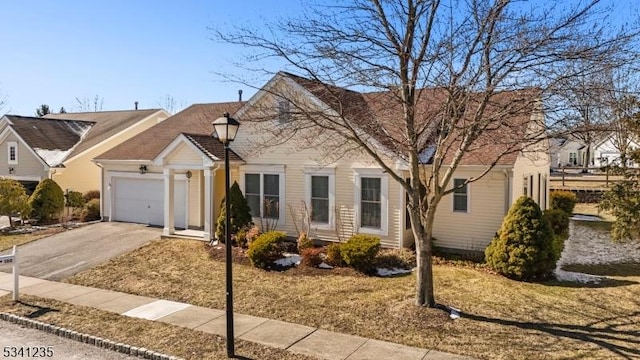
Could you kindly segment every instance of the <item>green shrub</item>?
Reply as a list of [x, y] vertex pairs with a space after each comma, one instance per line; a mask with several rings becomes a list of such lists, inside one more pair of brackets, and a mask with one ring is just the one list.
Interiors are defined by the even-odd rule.
[[550, 205], [551, 209], [559, 209], [565, 212], [570, 216], [573, 212], [577, 199], [576, 194], [570, 191], [562, 191], [552, 191], [550, 194]]
[[93, 199], [99, 199], [101, 198], [99, 190], [90, 190], [86, 192], [85, 192], [83, 196], [85, 200], [85, 203], [88, 202]]
[[552, 246], [554, 259], [554, 263], [555, 263], [559, 260], [564, 249], [564, 245], [567, 238], [566, 238], [562, 236], [554, 235], [553, 240]]
[[544, 217], [538, 205], [529, 197], [521, 196], [513, 205], [504, 219], [501, 228], [485, 251], [485, 259], [488, 265], [496, 271], [510, 278], [521, 280], [543, 279], [552, 274], [557, 260], [554, 249], [554, 235], [549, 223]]
[[96, 199], [94, 198], [87, 202], [82, 210], [80, 214], [80, 220], [84, 222], [90, 221], [101, 220], [100, 211], [100, 199]]
[[302, 254], [302, 253], [304, 249], [313, 248], [314, 246], [313, 241], [309, 238], [305, 232], [301, 232], [297, 240], [297, 248], [299, 253]]
[[76, 208], [80, 208], [84, 206], [87, 201], [85, 199], [82, 193], [77, 191], [68, 191], [65, 195], [65, 204], [67, 207]]
[[349, 240], [341, 245], [340, 251], [342, 259], [347, 265], [363, 272], [370, 272], [374, 267], [374, 260], [380, 248], [380, 238], [375, 236], [361, 234], [357, 234], [352, 236]]
[[272, 231], [263, 234], [259, 236], [253, 241], [249, 247], [247, 254], [253, 266], [260, 268], [265, 269], [274, 261], [282, 257], [283, 252], [281, 244], [286, 240], [286, 235], [284, 232]]
[[[240, 229], [244, 227], [248, 227], [253, 224], [249, 206], [237, 183], [235, 181], [229, 190], [230, 206], [230, 224], [231, 228], [230, 230], [231, 234], [235, 233]], [[222, 242], [225, 240], [225, 232], [226, 210], [225, 203], [226, 199], [223, 199], [220, 206], [220, 213], [217, 220], [216, 233], [215, 232], [216, 238]]]
[[385, 268], [389, 268], [411, 269], [416, 267], [416, 256], [415, 252], [409, 249], [405, 248], [401, 248], [397, 249], [384, 249], [380, 250], [376, 257], [375, 261], [376, 267]]
[[326, 248], [326, 261], [329, 265], [334, 266], [342, 266], [343, 264], [341, 252], [341, 248], [340, 243], [331, 243], [333, 244], [329, 244]]
[[64, 193], [58, 184], [54, 181], [50, 179], [44, 179], [39, 183], [29, 199], [29, 203], [32, 210], [32, 216], [36, 218], [39, 221], [47, 222], [53, 220], [60, 214], [64, 207], [65, 202]]
[[548, 221], [555, 235], [561, 237], [565, 239], [569, 237], [569, 214], [562, 210], [558, 209], [548, 209], [543, 212], [544, 218]]
[[29, 198], [26, 194], [26, 191], [23, 185], [19, 182], [15, 180], [6, 178], [0, 178], [0, 215], [8, 216], [11, 228], [13, 225], [12, 216], [16, 214], [20, 214], [22, 219], [26, 219], [30, 215], [31, 209], [29, 203]]
[[301, 263], [305, 265], [313, 267], [317, 267], [321, 263], [323, 262], [321, 255], [323, 248], [316, 248], [310, 247], [312, 248], [303, 248], [301, 252], [301, 256], [302, 258]]

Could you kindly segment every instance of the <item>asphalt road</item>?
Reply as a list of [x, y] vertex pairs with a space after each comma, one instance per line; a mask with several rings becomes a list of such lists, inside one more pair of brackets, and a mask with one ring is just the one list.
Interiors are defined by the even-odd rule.
[[[82, 343], [50, 334], [34, 329], [24, 328], [18, 325], [3, 321], [0, 321], [0, 359], [36, 358], [26, 356], [25, 351], [29, 351], [32, 356], [37, 352], [38, 357], [44, 359], [77, 360], [84, 360], [88, 359], [101, 360], [109, 360], [134, 359], [134, 357]], [[17, 356], [20, 349], [22, 349], [23, 356]], [[49, 347], [47, 354], [47, 347]]]
[[[129, 252], [155, 239], [160, 239], [161, 229], [148, 227], [144, 225], [112, 222], [102, 222], [59, 233], [18, 247], [19, 254], [20, 274], [49, 280], [58, 281], [95, 266], [121, 254]], [[0, 271], [8, 272], [12, 271], [11, 265], [0, 265]], [[10, 249], [2, 253], [11, 253]]]

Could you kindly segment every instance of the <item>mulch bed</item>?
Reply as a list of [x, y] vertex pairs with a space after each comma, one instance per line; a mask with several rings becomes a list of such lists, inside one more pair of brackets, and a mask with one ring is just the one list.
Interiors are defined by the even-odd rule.
[[[365, 277], [368, 276], [351, 268], [345, 267], [335, 267], [332, 269], [323, 269], [300, 264], [299, 266], [283, 267], [274, 266], [271, 270], [280, 272], [282, 275], [293, 276], [326, 276], [331, 275], [336, 276], [346, 276]], [[207, 250], [211, 259], [222, 262], [226, 262], [226, 249], [224, 244], [220, 244], [211, 246], [206, 244]], [[232, 258], [234, 264], [252, 266], [247, 254], [247, 249], [237, 247], [233, 246], [232, 249]]]

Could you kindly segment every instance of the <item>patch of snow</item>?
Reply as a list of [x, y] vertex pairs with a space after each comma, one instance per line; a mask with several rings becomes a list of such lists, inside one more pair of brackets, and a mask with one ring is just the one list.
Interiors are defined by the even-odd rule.
[[561, 265], [572, 264], [604, 264], [627, 263], [636, 263], [640, 262], [640, 245], [636, 242], [614, 242], [612, 241], [609, 229], [589, 226], [593, 222], [581, 222], [571, 221], [569, 229], [570, 236], [566, 243], [560, 259], [558, 263]]
[[329, 265], [324, 262], [323, 262], [318, 265], [318, 268], [325, 269], [333, 269], [333, 266]]
[[419, 162], [422, 164], [429, 164], [435, 152], [436, 148], [434, 145], [433, 145], [426, 148], [420, 153], [419, 154]]
[[377, 275], [383, 277], [396, 275], [410, 273], [413, 271], [411, 270], [397, 268], [393, 268], [389, 269], [385, 268], [377, 268], [376, 271]]
[[34, 150], [48, 165], [53, 167], [61, 164], [66, 157], [72, 149], [64, 150], [57, 149], [55, 150], [51, 150], [36, 148]]
[[602, 221], [602, 218], [598, 216], [592, 215], [575, 214], [570, 217], [571, 220], [586, 221]]
[[68, 121], [67, 124], [70, 130], [72, 131], [82, 139], [87, 132], [93, 127], [94, 123], [90, 122], [78, 121]]
[[274, 262], [277, 265], [285, 267], [296, 265], [296, 266], [300, 264], [301, 260], [302, 259], [300, 255], [296, 254], [289, 253], [285, 253], [284, 255], [283, 253], [284, 258], [279, 259]]
[[450, 312], [450, 318], [453, 319], [457, 319], [461, 317], [460, 313], [460, 309], [454, 308], [452, 307], [448, 307], [448, 308]]
[[598, 283], [604, 279], [598, 276], [587, 274], [567, 271], [563, 270], [558, 267], [554, 272], [555, 277], [558, 281], [567, 282], [593, 283]]

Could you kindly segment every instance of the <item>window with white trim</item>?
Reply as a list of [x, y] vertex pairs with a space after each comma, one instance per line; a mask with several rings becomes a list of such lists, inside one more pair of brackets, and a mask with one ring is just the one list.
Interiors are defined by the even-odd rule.
[[360, 226], [363, 227], [381, 229], [382, 218], [381, 179], [378, 177], [361, 177], [361, 216], [360, 220], [361, 220]]
[[18, 164], [18, 149], [17, 142], [8, 142], [8, 164], [12, 164], [13, 165]]
[[466, 179], [453, 179], [453, 185], [455, 189], [453, 193], [453, 212], [459, 212], [468, 213], [468, 203], [469, 198], [468, 189], [468, 184], [465, 184]]
[[529, 183], [528, 176], [524, 176], [523, 179], [523, 195], [528, 196], [529, 196]]
[[306, 204], [310, 213], [310, 219], [313, 227], [317, 229], [326, 230], [332, 230], [334, 225], [335, 193], [335, 168], [328, 168], [310, 167], [304, 169], [305, 175], [305, 194]]
[[569, 166], [576, 166], [577, 164], [577, 153], [573, 152], [570, 152], [569, 155]]
[[256, 170], [252, 170], [252, 167], [245, 170], [241, 170], [241, 186], [244, 190], [244, 194], [251, 211], [253, 217], [280, 219], [284, 218], [283, 203], [284, 205], [284, 172], [276, 172]]
[[355, 173], [355, 177], [354, 181], [356, 188], [354, 194], [354, 201], [357, 218], [356, 224], [358, 228], [358, 232], [384, 236], [388, 235], [388, 201], [389, 183], [388, 176], [380, 169], [361, 168], [363, 169], [354, 169]]

